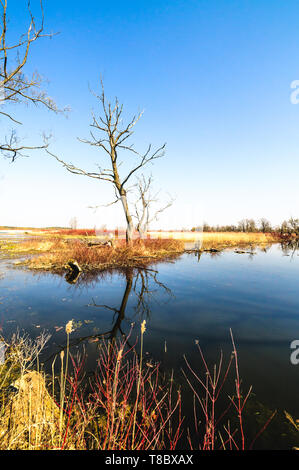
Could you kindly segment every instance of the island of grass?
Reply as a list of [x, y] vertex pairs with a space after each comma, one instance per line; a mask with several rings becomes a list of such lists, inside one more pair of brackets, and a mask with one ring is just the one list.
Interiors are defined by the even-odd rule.
[[87, 233], [84, 235], [75, 230], [71, 233], [63, 231], [57, 232], [50, 231], [46, 233], [27, 233], [28, 238], [17, 242], [3, 241], [1, 247], [2, 253], [12, 258], [23, 258], [16, 263], [33, 270], [60, 272], [72, 269], [87, 272], [116, 268], [137, 267], [144, 267], [157, 262], [175, 259], [185, 252], [195, 251], [200, 252], [217, 252], [227, 249], [237, 248], [253, 250], [256, 246], [264, 247], [284, 240], [275, 233], [209, 233], [193, 234], [189, 232], [168, 232], [150, 233], [154, 238], [133, 240], [129, 245], [124, 239], [110, 238], [100, 239]]
[[7, 243], [2, 245], [1, 249], [9, 254], [13, 257], [23, 258], [18, 264], [33, 270], [60, 272], [70, 268], [70, 265], [74, 265], [84, 272], [108, 269], [113, 268], [136, 267], [143, 267], [161, 260], [174, 259], [184, 252], [184, 242], [180, 240], [134, 240], [131, 244], [127, 244], [124, 240], [116, 240], [109, 243], [97, 243], [89, 238], [74, 239], [54, 238], [39, 238], [22, 241], [17, 243]]

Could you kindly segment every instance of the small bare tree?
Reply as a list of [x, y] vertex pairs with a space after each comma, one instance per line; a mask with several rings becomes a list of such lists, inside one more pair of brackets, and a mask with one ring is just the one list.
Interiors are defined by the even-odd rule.
[[72, 217], [69, 222], [70, 227], [71, 229], [76, 230], [78, 226], [78, 221], [76, 217]]
[[[40, 0], [41, 19], [38, 25], [30, 7], [30, 0], [28, 2], [28, 10], [29, 22], [27, 30], [15, 41], [11, 42], [8, 33], [8, 27], [9, 23], [7, 13], [8, 5], [8, 0], [0, 0], [0, 116], [18, 125], [23, 124], [10, 113], [6, 112], [6, 108], [8, 104], [26, 104], [43, 105], [48, 109], [56, 113], [60, 112], [53, 100], [41, 89], [43, 80], [36, 72], [30, 77], [26, 76], [24, 72], [25, 67], [30, 56], [32, 44], [42, 37], [52, 37], [53, 34], [44, 34], [44, 16], [42, 0]], [[48, 145], [47, 138], [42, 146], [26, 146], [21, 144], [18, 137], [15, 128], [4, 139], [0, 144], [0, 153], [14, 161], [17, 156], [25, 156], [24, 152], [35, 149], [46, 148]]]
[[[123, 106], [116, 97], [113, 106], [105, 97], [103, 82], [101, 80], [102, 90], [101, 96], [94, 94], [96, 98], [100, 103], [103, 112], [103, 116], [96, 117], [92, 112], [92, 119], [90, 135], [92, 139], [88, 140], [79, 139], [81, 142], [86, 143], [97, 148], [105, 153], [108, 158], [108, 168], [102, 168], [98, 165], [98, 171], [94, 172], [89, 172], [70, 163], [65, 162], [52, 153], [47, 150], [47, 152], [55, 158], [71, 173], [97, 179], [101, 181], [106, 181], [113, 185], [116, 194], [116, 198], [110, 205], [121, 201], [127, 223], [126, 236], [127, 242], [131, 242], [133, 237], [134, 227], [132, 215], [129, 206], [128, 198], [127, 194], [128, 190], [127, 186], [133, 175], [144, 166], [164, 155], [165, 144], [153, 151], [150, 143], [145, 153], [140, 153], [134, 149], [134, 145], [130, 145], [126, 142], [134, 133], [134, 127], [141, 117], [143, 113], [134, 116], [127, 124], [123, 124], [122, 116], [123, 114]], [[120, 173], [120, 167], [122, 163], [119, 159], [119, 152], [124, 151], [127, 155], [132, 154], [136, 156], [138, 160], [122, 177]]]
[[158, 219], [159, 215], [173, 204], [174, 200], [172, 197], [165, 206], [155, 208], [155, 204], [159, 201], [158, 196], [160, 191], [153, 195], [152, 194], [152, 187], [153, 179], [152, 175], [146, 178], [143, 174], [140, 179], [138, 178], [137, 186], [138, 198], [135, 204], [135, 216], [137, 219], [137, 224], [136, 228], [139, 232], [140, 238], [144, 238], [145, 234], [148, 230], [150, 223]]

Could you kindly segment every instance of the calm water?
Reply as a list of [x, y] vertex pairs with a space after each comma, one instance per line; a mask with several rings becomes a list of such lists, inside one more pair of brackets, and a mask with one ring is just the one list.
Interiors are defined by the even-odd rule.
[[[39, 335], [42, 329], [46, 329], [52, 336], [45, 354], [48, 358], [65, 343], [65, 330], [55, 331], [72, 319], [83, 323], [72, 335], [73, 340], [104, 333], [107, 337], [129, 332], [133, 321], [139, 327], [141, 320], [146, 319], [147, 329], [144, 339], [147, 356], [160, 361], [165, 370], [175, 369], [179, 377], [184, 353], [196, 369], [202, 364], [194, 342], [198, 340], [208, 361], [216, 361], [222, 348], [226, 358], [231, 353], [230, 328], [233, 332], [238, 351], [244, 390], [251, 384], [257, 399], [271, 409], [287, 410], [299, 418], [299, 367], [290, 364], [290, 343], [299, 336], [299, 252], [281, 249], [280, 245], [274, 245], [265, 251], [256, 248], [253, 254], [238, 254], [231, 250], [213, 256], [205, 252], [199, 259], [191, 253], [172, 263], [161, 263], [153, 267], [153, 271], [129, 271], [88, 278], [82, 276], [75, 285], [68, 283], [63, 276], [48, 274], [35, 274], [13, 267], [10, 260], [0, 260], [0, 293], [1, 311], [0, 324], [4, 337], [8, 337], [17, 327], [34, 336]], [[98, 345], [85, 339], [89, 360], [86, 367], [92, 368]], [[274, 449], [284, 445], [277, 441], [272, 443]]]

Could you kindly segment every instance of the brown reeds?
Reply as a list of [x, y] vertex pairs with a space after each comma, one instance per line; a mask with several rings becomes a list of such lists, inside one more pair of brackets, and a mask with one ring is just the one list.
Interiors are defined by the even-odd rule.
[[[99, 353], [98, 368], [93, 378], [89, 382], [84, 384], [84, 357], [73, 357], [69, 350], [69, 337], [73, 330], [70, 321], [66, 327], [67, 340], [66, 353], [60, 353], [59, 374], [55, 376], [55, 360], [52, 365], [52, 378], [48, 378], [40, 372], [34, 370], [28, 371], [27, 367], [18, 369], [18, 379], [13, 382], [15, 392], [10, 392], [3, 400], [0, 416], [0, 450], [51, 450], [55, 449], [82, 450], [102, 449], [111, 450], [134, 450], [175, 449], [179, 438], [182, 421], [181, 412], [181, 397], [179, 388], [174, 389], [173, 383], [161, 375], [158, 364], [150, 366], [142, 366], [142, 356], [138, 355], [133, 347], [128, 347], [128, 338], [117, 342], [102, 343]], [[8, 357], [9, 363], [4, 370], [0, 365], [0, 379], [12, 372], [11, 362], [12, 358]], [[18, 356], [13, 356], [15, 362], [19, 364]], [[145, 331], [142, 324], [141, 335]], [[52, 387], [52, 396], [48, 392]], [[15, 342], [16, 349], [20, 346]], [[175, 425], [173, 419], [176, 414]]]
[[[92, 377], [87, 382], [84, 370], [85, 356], [71, 355], [69, 338], [74, 328], [71, 320], [66, 326], [66, 353], [60, 353], [59, 370], [55, 376], [55, 359], [52, 364], [52, 377], [47, 377], [38, 370], [29, 370], [45, 342], [46, 336], [42, 336], [36, 343], [19, 336], [20, 342], [14, 341], [4, 364], [0, 366], [0, 373], [2, 406], [0, 412], [0, 450], [47, 450], [176, 450], [184, 432], [181, 410], [181, 390], [172, 377], [161, 373], [159, 364], [143, 362], [143, 343], [146, 330], [144, 321], [141, 325], [140, 353], [136, 351], [137, 339], [133, 346], [128, 345], [131, 334], [118, 340], [99, 343], [98, 366]], [[239, 450], [252, 449], [256, 440], [268, 426], [275, 414], [271, 415], [252, 440], [247, 439], [244, 412], [252, 388], [243, 394], [236, 345], [231, 331], [232, 353], [225, 368], [222, 354], [218, 366], [209, 367], [197, 341], [197, 346], [203, 367], [202, 374], [194, 370], [186, 358], [187, 371], [182, 371], [194, 395], [194, 430], [188, 429], [185, 435], [191, 450]], [[234, 370], [234, 388], [228, 396], [228, 405], [218, 407], [221, 395], [226, 395], [225, 386], [231, 370]], [[9, 389], [8, 385], [13, 385], [14, 391], [4, 395], [3, 390]], [[25, 346], [25, 352], [19, 349]]]
[[[120, 240], [112, 246], [99, 245], [91, 246], [87, 243], [80, 240], [68, 240], [67, 242], [58, 238], [59, 239], [48, 240], [45, 246], [45, 251], [38, 256], [33, 256], [24, 263], [31, 269], [52, 270], [64, 270], [68, 267], [68, 263], [76, 261], [84, 271], [114, 267], [142, 266], [155, 261], [176, 256], [184, 251], [184, 243], [178, 240], [135, 240], [132, 244], [127, 245], [124, 240]], [[36, 245], [39, 247], [39, 252], [41, 252], [40, 241], [31, 241], [31, 250], [34, 251]], [[29, 243], [25, 247], [29, 249]], [[19, 249], [21, 252], [21, 243]]]
[[[256, 435], [250, 442], [247, 442], [244, 427], [244, 411], [252, 390], [251, 385], [245, 394], [241, 389], [242, 382], [240, 377], [238, 355], [231, 329], [230, 331], [232, 346], [232, 352], [226, 367], [223, 367], [223, 355], [221, 351], [218, 365], [214, 364], [212, 368], [209, 368], [202, 350], [197, 340], [196, 343], [200, 356], [203, 369], [203, 375], [193, 369], [185, 356], [184, 358], [190, 376], [183, 369], [183, 373], [193, 393], [194, 399], [194, 431], [191, 436], [190, 428], [188, 431], [188, 441], [191, 449], [206, 450], [251, 450], [256, 440], [268, 426], [275, 415], [276, 411], [273, 413]], [[217, 405], [220, 399], [232, 368], [234, 369], [234, 382], [235, 386], [232, 394], [228, 396], [228, 404], [224, 406], [217, 412]], [[199, 426], [202, 425], [203, 429]]]
[[[102, 450], [136, 450], [175, 449], [180, 435], [182, 422], [181, 411], [181, 396], [179, 388], [174, 390], [173, 382], [165, 380], [160, 372], [158, 364], [150, 366], [142, 366], [142, 350], [143, 338], [141, 344], [141, 354], [137, 355], [135, 348], [129, 347], [127, 338], [116, 342], [102, 343], [99, 354], [98, 368], [93, 378], [89, 382], [90, 393], [85, 393], [80, 385], [82, 378], [84, 360], [79, 357], [75, 358], [70, 355], [73, 368], [72, 372], [68, 378], [68, 389], [60, 400], [60, 405], [64, 403], [63, 415], [65, 419], [63, 423], [63, 435], [60, 448], [67, 449], [69, 445], [77, 449]], [[144, 324], [140, 327], [142, 339], [145, 331]]]

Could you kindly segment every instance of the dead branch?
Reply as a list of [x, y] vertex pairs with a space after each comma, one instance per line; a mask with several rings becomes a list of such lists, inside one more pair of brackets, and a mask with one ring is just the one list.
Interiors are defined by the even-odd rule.
[[143, 174], [138, 180], [137, 186], [138, 198], [135, 204], [135, 216], [137, 220], [137, 225], [136, 227], [142, 239], [148, 229], [151, 222], [158, 219], [159, 215], [173, 204], [174, 200], [172, 197], [166, 204], [167, 205], [155, 209], [154, 206], [158, 201], [159, 190], [154, 196], [151, 192], [152, 188], [153, 179], [152, 175], [146, 178]]
[[[143, 167], [164, 155], [165, 144], [153, 151], [150, 143], [145, 153], [140, 153], [134, 149], [134, 145], [123, 144], [133, 135], [135, 126], [142, 116], [143, 112], [133, 116], [125, 125], [122, 118], [123, 106], [116, 97], [113, 104], [106, 100], [103, 83], [101, 80], [102, 93], [98, 95], [92, 92], [96, 99], [100, 102], [100, 106], [102, 110], [102, 116], [97, 117], [93, 112], [92, 117], [90, 139], [79, 139], [79, 141], [97, 148], [104, 151], [108, 158], [109, 168], [103, 168], [98, 165], [98, 171], [94, 172], [89, 172], [82, 168], [71, 163], [66, 162], [47, 150], [48, 154], [52, 156], [65, 167], [67, 171], [77, 175], [87, 176], [95, 179], [107, 181], [114, 186], [115, 194], [116, 198], [110, 205], [121, 201], [123, 208], [127, 224], [127, 241], [132, 241], [134, 226], [127, 196], [128, 191], [127, 184], [134, 174]], [[119, 160], [119, 151], [125, 152], [125, 154], [132, 153], [138, 158], [138, 162], [123, 177], [120, 173], [120, 167], [123, 162]], [[91, 208], [96, 208], [99, 206], [94, 206]]]
[[[8, 34], [8, 0], [1, 0], [0, 3], [0, 105], [0, 117], [7, 119], [18, 125], [22, 124], [18, 119], [4, 109], [10, 104], [32, 104], [36, 106], [41, 105], [56, 113], [67, 111], [58, 109], [52, 98], [41, 88], [43, 80], [39, 74], [35, 71], [30, 77], [25, 74], [25, 67], [30, 56], [32, 45], [38, 40], [46, 37], [51, 38], [55, 34], [48, 34], [44, 32], [44, 13], [42, 0], [40, 0], [40, 16], [39, 25], [31, 10], [30, 0], [28, 2], [27, 10], [28, 14], [28, 22], [27, 31], [11, 43]], [[20, 145], [16, 135], [16, 131], [12, 130], [10, 137], [6, 137], [6, 142], [0, 144], [0, 154], [14, 161], [17, 156], [24, 156], [23, 151], [30, 151], [34, 149], [41, 149], [46, 148], [48, 144], [37, 146], [30, 146]]]

